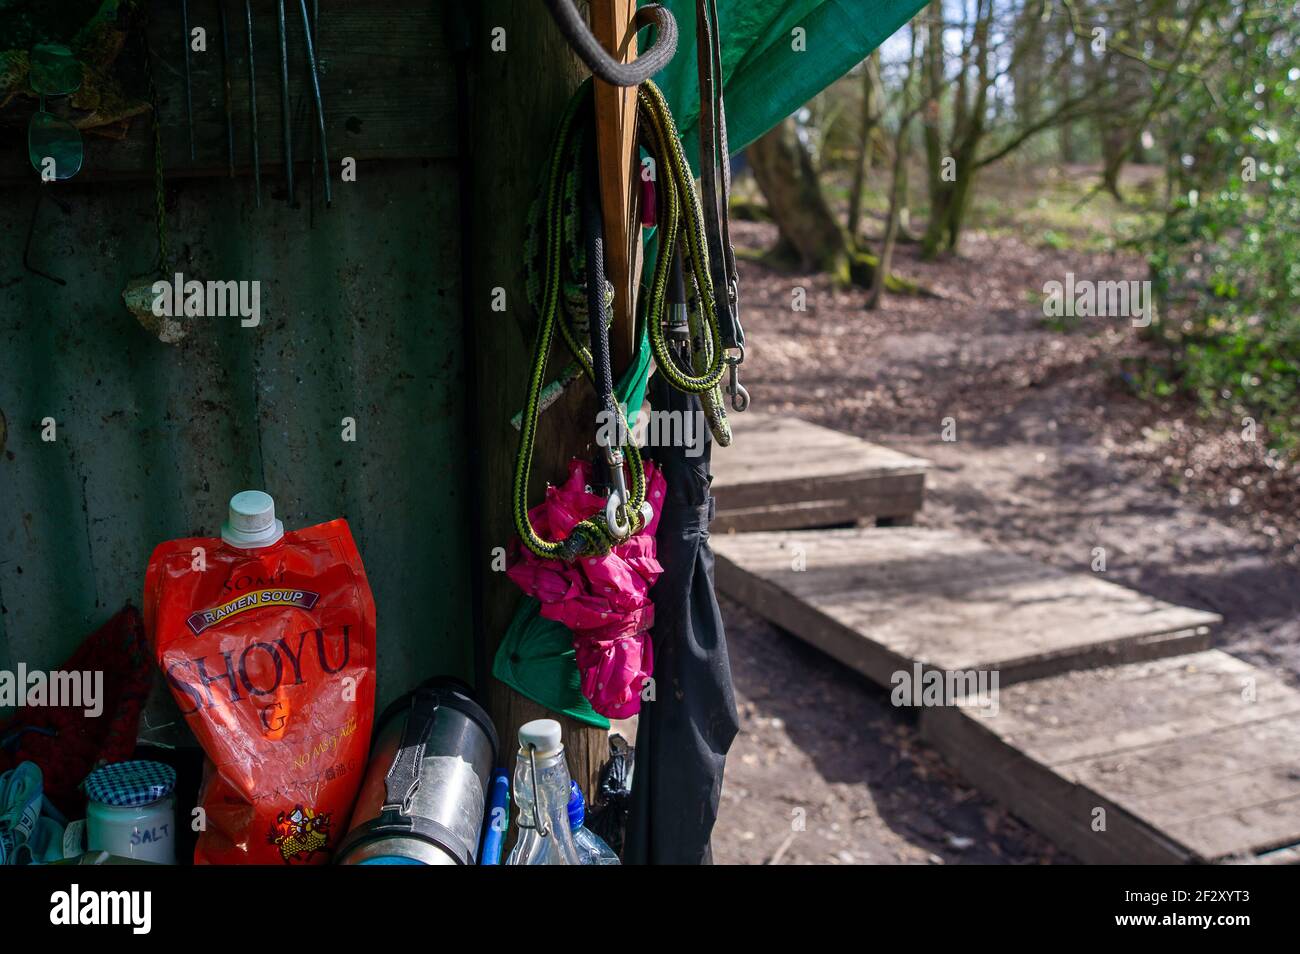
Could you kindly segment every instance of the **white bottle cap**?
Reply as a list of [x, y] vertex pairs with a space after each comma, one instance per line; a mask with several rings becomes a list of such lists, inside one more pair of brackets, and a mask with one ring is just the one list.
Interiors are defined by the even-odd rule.
[[523, 724], [519, 730], [519, 743], [521, 752], [527, 752], [530, 745], [535, 746], [537, 757], [547, 756], [562, 749], [562, 740], [561, 725], [554, 719], [539, 719]]
[[221, 537], [224, 542], [238, 548], [247, 549], [269, 546], [283, 537], [284, 533], [283, 523], [275, 518], [274, 500], [265, 492], [253, 490], [237, 493], [230, 499], [227, 523], [222, 526]]

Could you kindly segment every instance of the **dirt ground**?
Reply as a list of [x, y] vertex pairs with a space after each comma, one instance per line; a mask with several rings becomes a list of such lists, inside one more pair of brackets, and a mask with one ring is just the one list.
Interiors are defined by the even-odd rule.
[[[1300, 683], [1300, 547], [1297, 543], [1297, 476], [1228, 422], [1203, 420], [1188, 404], [1140, 402], [1124, 385], [1125, 359], [1145, 347], [1127, 320], [1094, 318], [1068, 331], [1042, 315], [1042, 284], [1068, 272], [1100, 280], [1146, 278], [1139, 258], [1101, 249], [1059, 248], [1011, 230], [991, 229], [966, 235], [959, 259], [919, 262], [913, 246], [902, 246], [896, 269], [938, 291], [943, 298], [893, 297], [877, 312], [864, 311], [862, 291], [835, 289], [824, 276], [780, 274], [752, 261], [742, 264], [743, 315], [752, 346], [744, 379], [759, 409], [790, 413], [933, 461], [919, 525], [956, 528], [996, 545], [1068, 569], [1089, 569], [1095, 547], [1106, 548], [1107, 579], [1164, 599], [1223, 614], [1217, 645]], [[968, 787], [919, 741], [914, 722], [891, 706], [885, 692], [732, 602], [723, 602], [742, 727], [729, 758], [713, 849], [718, 863], [1051, 863], [1071, 860], [989, 800]], [[765, 249], [776, 235], [770, 224], [734, 223], [738, 247]], [[790, 307], [798, 288], [806, 289], [807, 311]], [[956, 441], [942, 440], [943, 419], [953, 418]]]

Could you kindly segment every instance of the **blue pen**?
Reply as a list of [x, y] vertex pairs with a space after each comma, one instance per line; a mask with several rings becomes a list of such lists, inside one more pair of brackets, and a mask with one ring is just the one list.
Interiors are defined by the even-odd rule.
[[489, 786], [488, 805], [480, 854], [480, 865], [500, 865], [502, 850], [509, 820], [510, 781], [507, 771], [504, 767], [495, 767], [492, 772]]

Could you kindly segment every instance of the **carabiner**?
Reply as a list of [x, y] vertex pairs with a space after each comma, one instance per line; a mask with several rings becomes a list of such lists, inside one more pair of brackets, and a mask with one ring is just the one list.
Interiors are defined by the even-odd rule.
[[616, 449], [610, 448], [607, 453], [613, 485], [605, 509], [606, 522], [612, 536], [619, 541], [627, 539], [631, 533], [631, 522], [626, 512], [626, 506], [630, 499], [623, 467], [623, 454]]
[[606, 523], [612, 536], [620, 542], [627, 539], [631, 532], [631, 525], [625, 514], [627, 501], [622, 497], [620, 491], [616, 489], [610, 493], [605, 509], [605, 515]]
[[739, 357], [727, 356], [726, 361], [729, 367], [729, 378], [727, 390], [730, 395], [733, 409], [738, 412], [743, 412], [747, 410], [750, 404], [750, 396], [748, 392], [739, 382], [739, 367], [745, 360], [745, 350], [743, 344], [737, 348], [740, 352]]

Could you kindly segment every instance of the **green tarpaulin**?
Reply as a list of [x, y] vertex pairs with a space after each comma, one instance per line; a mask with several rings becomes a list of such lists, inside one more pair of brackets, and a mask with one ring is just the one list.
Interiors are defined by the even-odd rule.
[[[854, 67], [925, 5], [924, 0], [718, 0], [728, 138], [731, 152], [735, 154]], [[695, 0], [660, 0], [672, 11], [679, 25], [679, 48], [669, 65], [656, 76], [681, 131], [686, 155], [694, 166], [698, 161], [697, 129], [699, 104], [695, 42]]]

